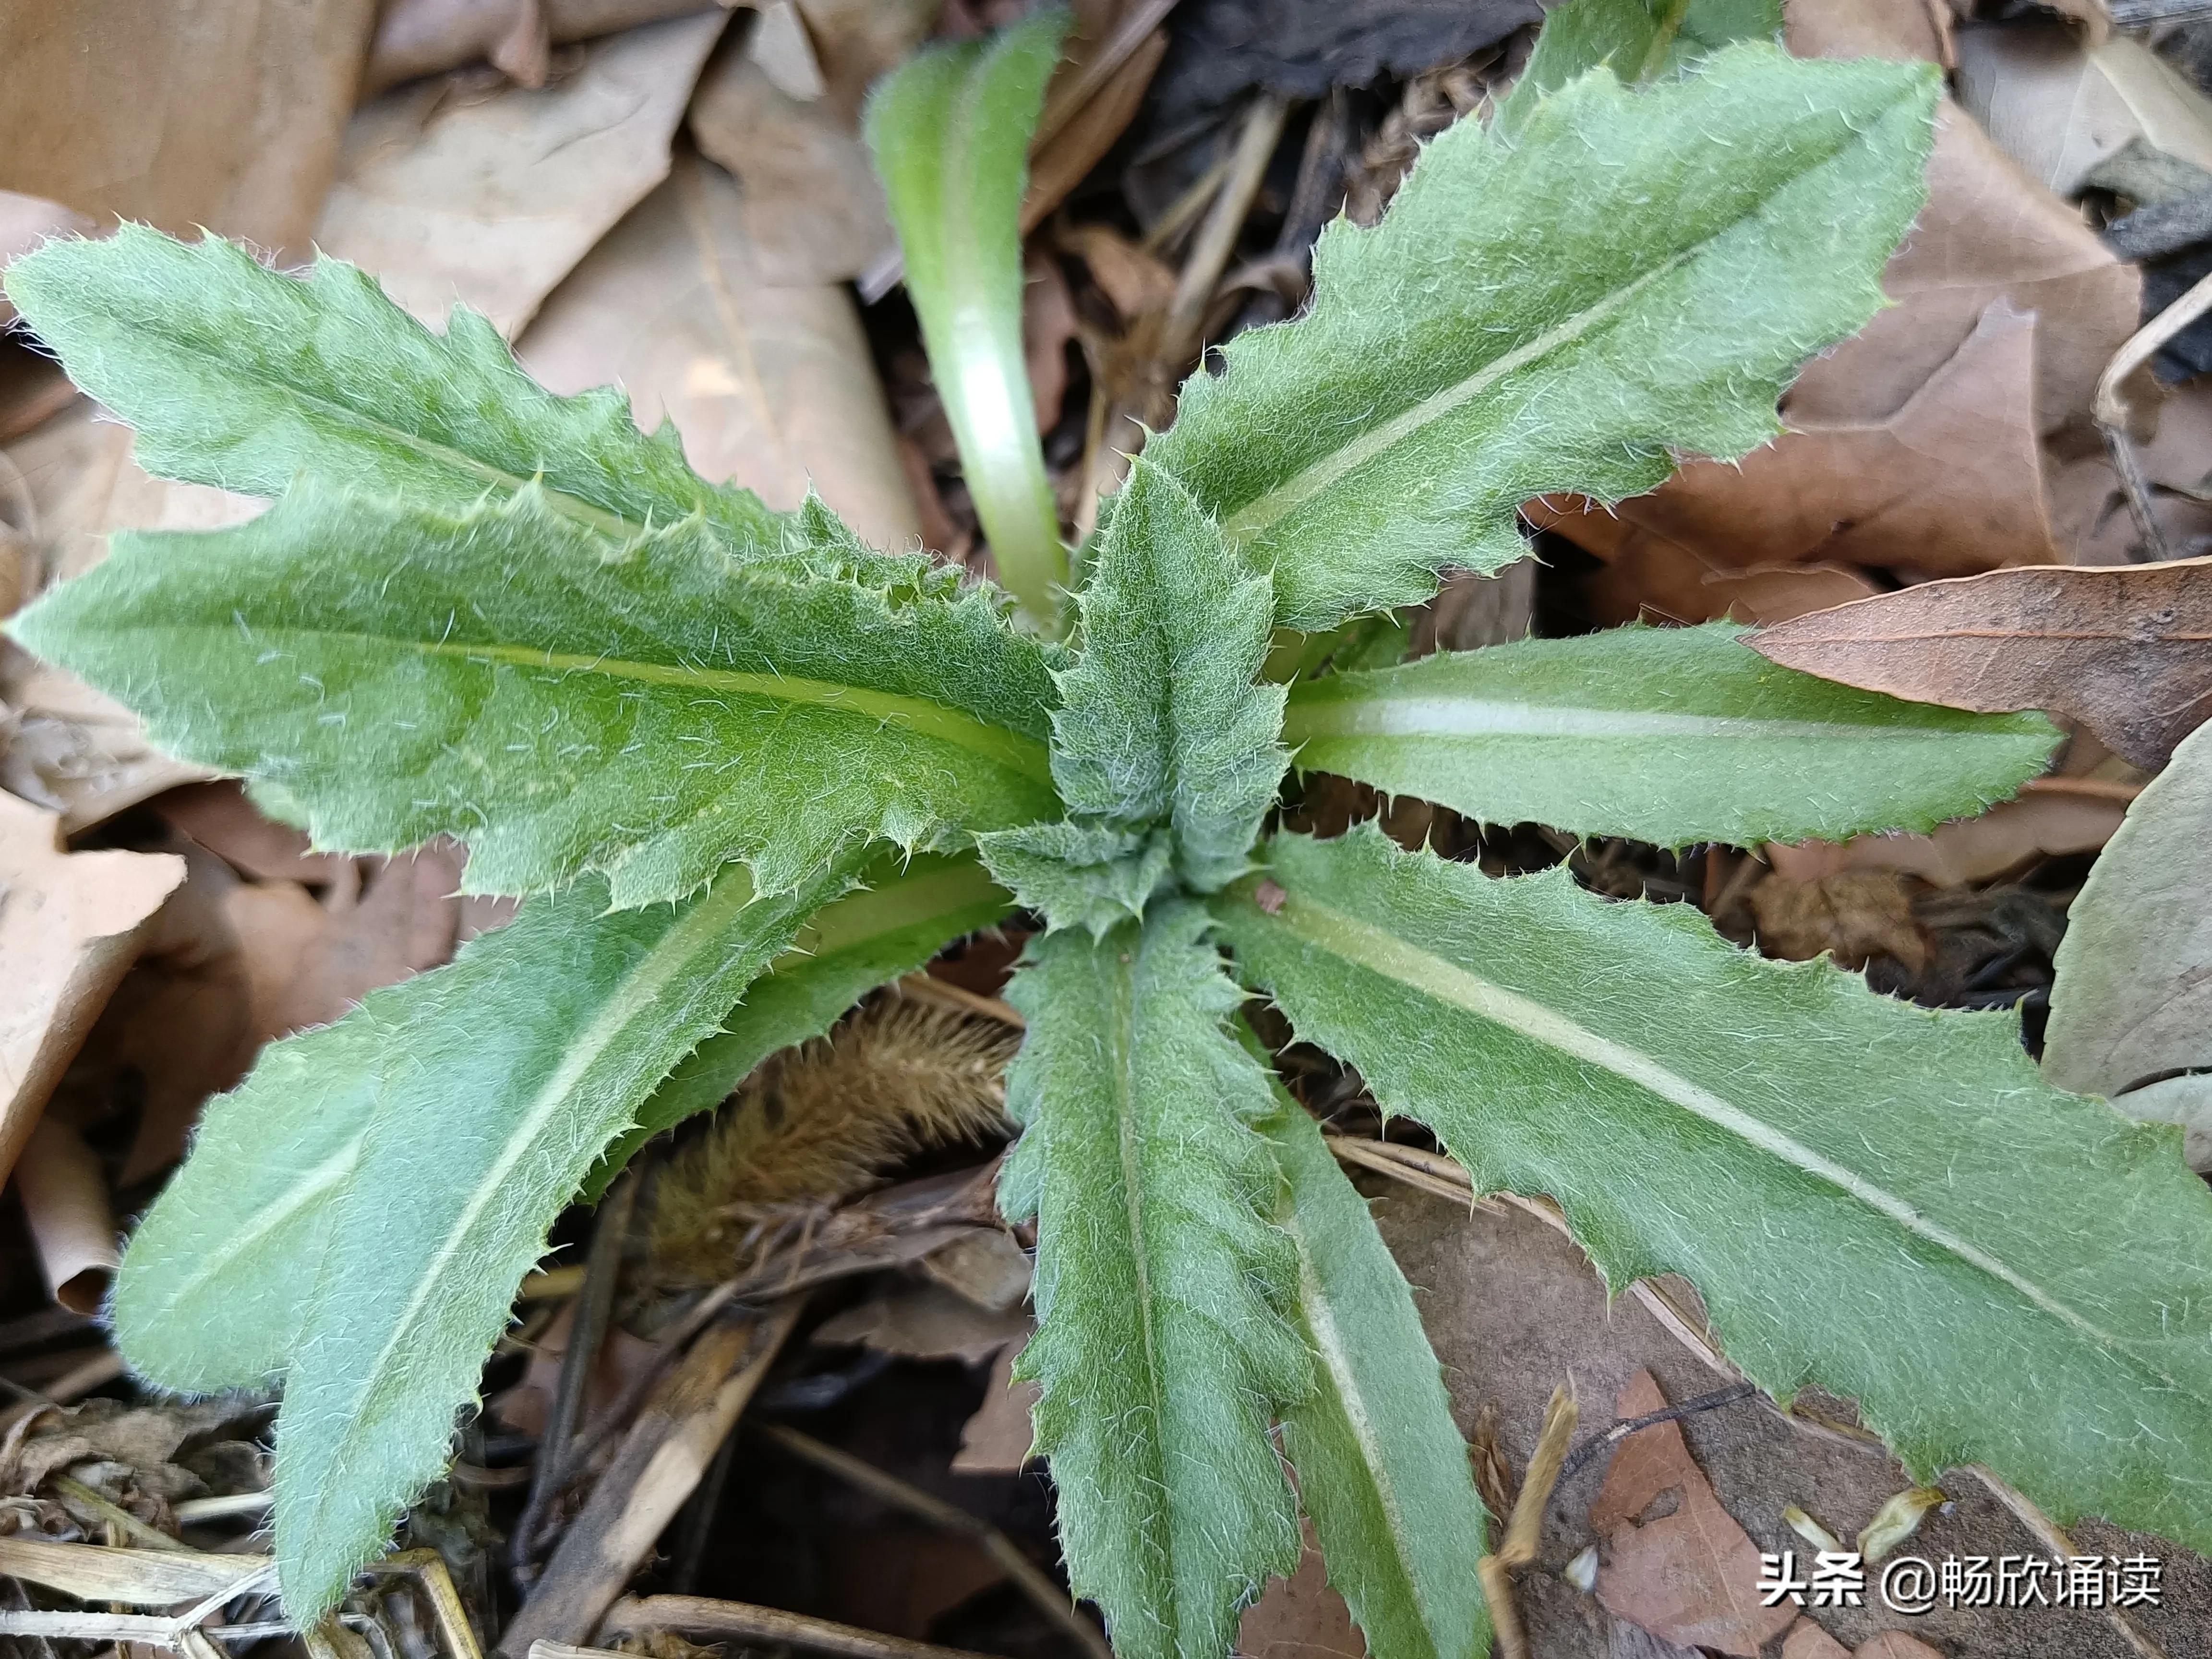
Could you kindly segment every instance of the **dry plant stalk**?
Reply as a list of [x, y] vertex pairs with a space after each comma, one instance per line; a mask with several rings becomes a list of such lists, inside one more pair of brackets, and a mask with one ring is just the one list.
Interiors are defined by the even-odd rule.
[[825, 1037], [776, 1055], [753, 1073], [704, 1138], [672, 1162], [658, 1185], [653, 1226], [655, 1273], [666, 1282], [707, 1284], [722, 1280], [782, 1222], [860, 1190], [897, 1159], [922, 1148], [979, 1139], [1004, 1124], [1004, 1069], [1018, 1042], [1018, 1033], [957, 1010], [892, 995], [864, 1007]]

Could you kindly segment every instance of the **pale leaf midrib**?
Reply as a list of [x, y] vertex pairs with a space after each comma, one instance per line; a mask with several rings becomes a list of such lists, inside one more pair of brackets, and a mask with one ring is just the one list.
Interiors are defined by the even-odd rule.
[[1698, 256], [1761, 213], [1771, 198], [1832, 162], [1863, 136], [1854, 128], [1759, 198], [1750, 209], [1601, 298], [1597, 302], [1477, 368], [1471, 374], [1431, 394], [1312, 462], [1223, 518], [1222, 532], [1233, 546], [1243, 544], [1399, 442], [1482, 394], [1502, 379], [1585, 336], [1619, 313], [1642, 289]]
[[2146, 1358], [2135, 1345], [2106, 1332], [2025, 1275], [1922, 1214], [1916, 1207], [1653, 1060], [1589, 1030], [1553, 1008], [1508, 989], [1372, 924], [1298, 895], [1288, 895], [1272, 921], [1339, 957], [1583, 1062], [1596, 1066], [1835, 1188], [1931, 1245], [2000, 1284], [2014, 1295], [2182, 1395], [2192, 1391]]
[[1953, 728], [1869, 720], [1863, 723], [1686, 713], [1425, 693], [1292, 698], [1285, 714], [1284, 738], [1288, 742], [1331, 737], [1627, 739], [1676, 737], [1723, 740], [1937, 741], [1948, 744], [1974, 734]]
[[264, 1207], [227, 1236], [220, 1245], [198, 1259], [191, 1272], [172, 1291], [160, 1298], [161, 1306], [171, 1315], [210, 1282], [220, 1277], [228, 1264], [244, 1255], [325, 1192], [341, 1184], [356, 1161], [365, 1133], [356, 1130], [331, 1155], [319, 1162], [272, 1205]]
[[[1143, 1211], [1143, 1159], [1138, 1143], [1142, 1133], [1136, 1121], [1133, 1071], [1136, 1053], [1136, 974], [1144, 968], [1142, 940], [1137, 944], [1135, 964], [1117, 952], [1114, 968], [1115, 1004], [1113, 1012], [1115, 1038], [1112, 1080], [1125, 1212], [1137, 1285], [1136, 1313], [1145, 1352], [1145, 1389], [1152, 1404], [1153, 1486], [1160, 1499], [1154, 1516], [1173, 1528], [1163, 1440], [1170, 1422], [1151, 1286], [1151, 1267]], [[1167, 1601], [1180, 1618], [1181, 1598], [1171, 1542], [1161, 1538], [1145, 1541], [1155, 1548], [1168, 1576]]]
[[[192, 340], [161, 331], [176, 353], [211, 368], [214, 377], [276, 392], [313, 409], [428, 458], [446, 463], [511, 492], [519, 492], [543, 474], [523, 477], [477, 459], [459, 449], [379, 420], [352, 405], [281, 377], [240, 368], [234, 361]], [[627, 540], [650, 526], [541, 483], [543, 494], [555, 511], [604, 535]], [[688, 516], [689, 507], [672, 514], [672, 517]]]
[[[586, 672], [618, 679], [712, 690], [866, 715], [957, 746], [1050, 788], [1052, 781], [1047, 746], [1025, 735], [929, 698], [802, 678], [704, 669], [520, 647], [419, 641], [348, 629], [252, 623], [247, 632], [252, 640], [344, 641], [466, 661], [487, 661], [560, 673]], [[106, 630], [115, 636], [138, 631], [166, 637], [202, 631], [235, 643], [236, 626], [164, 624]]]
[[[549, 1122], [565, 1106], [571, 1092], [623, 1034], [630, 1020], [651, 1004], [736, 912], [755, 900], [750, 881], [736, 876], [719, 884], [627, 971], [517, 1119], [497, 1158], [473, 1184], [471, 1194], [418, 1278], [374, 1360], [361, 1371], [350, 1397], [363, 1401], [377, 1394], [395, 1352], [415, 1345], [410, 1335], [468, 1238]], [[363, 1415], [356, 1412], [333, 1450], [332, 1464], [341, 1462], [366, 1425]], [[319, 1517], [337, 1487], [325, 1486], [319, 1493], [315, 1511]]]
[[1428, 1642], [1429, 1659], [1436, 1659], [1437, 1650], [1426, 1607], [1419, 1591], [1419, 1576], [1409, 1553], [1409, 1534], [1404, 1511], [1379, 1435], [1316, 1264], [1307, 1233], [1293, 1206], [1285, 1226], [1296, 1242], [1300, 1259], [1301, 1295], [1310, 1336], [1317, 1356], [1335, 1382], [1345, 1418], [1361, 1451], [1361, 1463], [1370, 1473], [1385, 1521], [1392, 1559], [1398, 1565], [1404, 1593]]

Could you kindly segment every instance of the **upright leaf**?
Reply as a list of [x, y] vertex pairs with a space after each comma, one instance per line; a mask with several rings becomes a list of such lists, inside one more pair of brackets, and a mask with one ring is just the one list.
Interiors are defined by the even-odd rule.
[[2043, 1060], [2045, 1075], [2059, 1086], [2110, 1097], [2117, 1108], [2135, 1119], [2180, 1123], [2191, 1164], [2212, 1168], [2212, 907], [2206, 902], [2212, 884], [2212, 727], [2201, 726], [2179, 744], [2166, 768], [2131, 805], [2069, 910], [2068, 929], [2057, 949]]
[[1668, 476], [1680, 451], [1733, 459], [1776, 435], [1775, 399], [1805, 357], [1859, 328], [1883, 303], [1877, 276], [1921, 204], [1939, 76], [1931, 64], [1792, 60], [1765, 44], [1719, 51], [1681, 78], [1632, 94], [1600, 70], [1540, 100], [1513, 140], [1462, 120], [1430, 144], [1377, 228], [1334, 223], [1316, 248], [1313, 305], [1302, 320], [1243, 334], [1224, 348], [1227, 372], [1188, 382], [1176, 424], [1146, 452], [1182, 481], [1249, 559], [1274, 574], [1278, 620], [1303, 630], [1427, 597], [1443, 565], [1490, 571], [1522, 556], [1515, 512], [1529, 497], [1565, 489], [1608, 501], [1652, 489]]
[[446, 1465], [457, 1411], [474, 1401], [482, 1368], [507, 1321], [516, 1283], [544, 1251], [548, 1228], [603, 1152], [679, 1060], [721, 1024], [742, 992], [818, 906], [852, 879], [841, 869], [783, 898], [757, 899], [741, 870], [726, 875], [689, 904], [604, 914], [605, 890], [593, 881], [533, 906], [447, 969], [406, 982], [371, 1019], [381, 1061], [376, 1102], [349, 1179], [334, 1196], [316, 1289], [292, 1358], [276, 1429], [276, 1552], [286, 1611], [295, 1622], [310, 1625], [341, 1599], [356, 1569], [385, 1546], [399, 1512]]
[[934, 379], [961, 455], [964, 475], [1002, 580], [1040, 626], [1056, 630], [1057, 586], [1066, 579], [1056, 504], [1045, 471], [1022, 334], [1023, 298], [1020, 206], [1027, 184], [1027, 149], [1069, 20], [1065, 9], [1048, 7], [987, 40], [940, 45], [912, 58], [871, 94], [864, 127], [904, 257], [907, 286], [921, 322]]
[[825, 1033], [867, 992], [920, 968], [948, 945], [1005, 918], [1012, 899], [972, 858], [924, 855], [863, 872], [862, 889], [826, 906], [802, 926], [792, 944], [748, 989], [720, 1031], [706, 1038], [640, 1108], [637, 1125], [611, 1149], [585, 1187], [586, 1197], [595, 1199], [635, 1150], [650, 1138], [720, 1103], [769, 1054]]
[[392, 852], [446, 832], [468, 842], [472, 891], [528, 892], [591, 869], [608, 872], [618, 908], [683, 896], [733, 858], [749, 860], [762, 890], [780, 893], [811, 878], [838, 848], [874, 836], [924, 847], [1054, 811], [1044, 738], [1054, 693], [1046, 649], [1011, 632], [987, 596], [914, 558], [893, 559], [860, 550], [818, 505], [797, 516], [793, 550], [735, 556], [696, 518], [612, 548], [556, 511], [536, 486], [459, 513], [300, 487], [255, 521], [210, 535], [118, 536], [110, 558], [13, 621], [15, 638], [131, 706], [170, 751], [283, 786], [324, 845]]
[[1594, 69], [1605, 66], [1625, 82], [1654, 80], [1736, 40], [1779, 39], [1784, 23], [1779, 0], [1571, 0], [1548, 12], [1526, 67], [1493, 118], [1493, 127], [1503, 135], [1516, 134], [1540, 99]]
[[1187, 902], [1166, 901], [1098, 941], [1066, 931], [1036, 940], [1008, 994], [1030, 1021], [1024, 1045], [1008, 1075], [1009, 1108], [1024, 1129], [1002, 1177], [1001, 1202], [1010, 1217], [1038, 1220], [1039, 1249], [1034, 1293], [1040, 1328], [1016, 1369], [1043, 1389], [1033, 1413], [1039, 1450], [1050, 1458], [1073, 1589], [1100, 1605], [1121, 1659], [1221, 1659], [1235, 1633], [1237, 1614], [1274, 1574], [1289, 1572], [1300, 1553], [1295, 1511], [1267, 1427], [1274, 1410], [1304, 1395], [1307, 1358], [1283, 1315], [1293, 1298], [1297, 1265], [1289, 1239], [1272, 1224], [1279, 1176], [1255, 1126], [1273, 1109], [1264, 1071], [1224, 1030], [1238, 995], [1201, 939], [1206, 916]]
[[[1284, 690], [1259, 678], [1268, 649], [1271, 607], [1267, 580], [1240, 565], [1211, 520], [1172, 477], [1139, 459], [1120, 495], [1080, 597], [1081, 653], [1073, 666], [1056, 674], [1062, 706], [1053, 716], [1052, 772], [1073, 822], [985, 836], [984, 856], [1019, 891], [1052, 873], [1033, 866], [1047, 858], [1105, 872], [1080, 891], [1100, 931], [1120, 907], [1133, 914], [1166, 868], [1146, 829], [1170, 826], [1174, 871], [1194, 889], [1210, 892], [1240, 874], [1287, 758], [1278, 742]], [[1065, 925], [1081, 905], [1063, 897], [1054, 925]]]
[[2021, 1048], [2014, 1015], [1929, 1012], [1881, 996], [1826, 963], [1776, 963], [1735, 949], [1690, 907], [1607, 902], [1576, 888], [1563, 871], [1507, 881], [1395, 848], [1364, 830], [1339, 842], [1277, 841], [1265, 908], [1255, 886], [1217, 906], [1245, 975], [1271, 991], [1301, 1034], [1355, 1065], [1387, 1111], [1419, 1115], [1469, 1169], [1477, 1189], [1551, 1194], [1612, 1285], [1674, 1270], [1698, 1286], [1730, 1357], [1780, 1397], [1809, 1383], [1850, 1398], [1922, 1479], [1959, 1463], [1985, 1463], [2063, 1522], [2090, 1513], [2202, 1548], [2212, 1539], [2212, 1194], [2180, 1160], [2178, 1130], [2128, 1123], [2105, 1104], [2048, 1087]]
[[1538, 640], [1423, 659], [1381, 672], [1336, 673], [1293, 688], [1284, 723], [1301, 769], [1335, 773], [1496, 823], [1539, 822], [1578, 834], [1621, 836], [1662, 845], [1844, 838], [1862, 831], [1928, 828], [2009, 797], [2046, 765], [2061, 734], [2039, 714], [1985, 717], [1856, 690], [1778, 668], [1738, 642], [1741, 629], [1717, 623], [1694, 629], [1631, 628], [1567, 640]]
[[1358, 1193], [1337, 1164], [1310, 1117], [1277, 1088], [1278, 1109], [1264, 1126], [1286, 1181], [1281, 1221], [1298, 1248], [1300, 1321], [1316, 1361], [1316, 1388], [1284, 1415], [1284, 1443], [1334, 1585], [1362, 1628], [1373, 1659], [1477, 1659], [1489, 1650], [1489, 1627], [1473, 1565], [1486, 1551], [1483, 1508], [1472, 1480], [1467, 1447], [1451, 1419], [1449, 1397], [1407, 1286]]
[[672, 428], [647, 438], [632, 422], [626, 398], [609, 387], [565, 399], [542, 390], [521, 371], [489, 322], [459, 307], [440, 337], [386, 298], [372, 276], [343, 262], [319, 258], [305, 282], [264, 269], [242, 247], [212, 236], [191, 246], [128, 222], [105, 241], [58, 241], [9, 265], [7, 296], [78, 384], [136, 428], [135, 459], [149, 472], [274, 497], [301, 475], [335, 487], [459, 514], [486, 494], [509, 494], [541, 479], [547, 511], [617, 542], [696, 513], [742, 545], [775, 541], [777, 520], [750, 492], [708, 485], [690, 471]]

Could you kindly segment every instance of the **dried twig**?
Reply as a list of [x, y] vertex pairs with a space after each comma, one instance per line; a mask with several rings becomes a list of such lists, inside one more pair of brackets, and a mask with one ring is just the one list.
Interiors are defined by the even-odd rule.
[[2093, 404], [2093, 416], [2104, 435], [2142, 543], [2143, 562], [2165, 561], [2172, 556], [2153, 510], [2149, 485], [2128, 432], [2130, 404], [2121, 390], [2122, 383], [2186, 328], [2212, 309], [2212, 275], [2200, 280], [2123, 343], [2099, 379]]
[[651, 1554], [660, 1535], [696, 1488], [796, 1322], [802, 1302], [793, 1297], [774, 1310], [707, 1331], [645, 1407], [580, 1511], [568, 1526], [529, 1598], [501, 1638], [500, 1649], [512, 1656], [538, 1641], [567, 1642], [586, 1637]]
[[1743, 1382], [1633, 1418], [1617, 1421], [1608, 1428], [1589, 1437], [1574, 1449], [1559, 1474], [1560, 1484], [1571, 1480], [1600, 1452], [1641, 1430], [1756, 1397], [1759, 1392], [1755, 1383]]
[[892, 1505], [901, 1508], [944, 1530], [974, 1538], [1030, 1602], [1071, 1636], [1092, 1659], [1113, 1659], [1113, 1653], [1102, 1633], [1076, 1611], [1069, 1596], [1045, 1574], [999, 1528], [863, 1461], [786, 1425], [760, 1425], [757, 1431], [785, 1449]]
[[[623, 1601], [612, 1608], [601, 1626], [605, 1636], [611, 1638], [655, 1631], [669, 1631], [697, 1637], [736, 1638], [750, 1645], [788, 1647], [850, 1659], [978, 1659], [972, 1654], [799, 1614], [744, 1603], [690, 1596], [660, 1595]], [[558, 1659], [558, 1656], [542, 1656], [533, 1648], [533, 1659]]]
[[625, 1172], [598, 1214], [550, 1414], [539, 1443], [528, 1499], [513, 1534], [518, 1553], [538, 1535], [545, 1506], [566, 1480], [574, 1437], [581, 1424], [589, 1384], [610, 1320], [639, 1187], [635, 1169]]
[[1562, 1382], [1548, 1401], [1539, 1437], [1500, 1546], [1477, 1563], [1477, 1572], [1490, 1610], [1499, 1659], [1528, 1659], [1528, 1650], [1513, 1595], [1512, 1576], [1536, 1559], [1544, 1516], [1560, 1475], [1578, 1414], [1571, 1386]]

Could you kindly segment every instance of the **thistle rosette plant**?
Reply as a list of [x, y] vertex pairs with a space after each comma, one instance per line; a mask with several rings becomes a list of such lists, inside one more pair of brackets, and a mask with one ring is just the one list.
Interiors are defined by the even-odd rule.
[[1917, 1474], [1984, 1463], [2063, 1520], [2086, 1513], [2212, 1547], [2212, 1197], [2181, 1161], [2179, 1134], [2044, 1084], [2007, 1013], [1932, 1012], [1881, 997], [1830, 964], [1775, 964], [1728, 945], [1691, 908], [1600, 899], [1559, 872], [1501, 880], [1362, 830], [1328, 842], [1268, 830], [1287, 769], [1322, 769], [1468, 814], [1680, 847], [1924, 827], [2003, 799], [2046, 763], [2057, 734], [2039, 715], [1977, 716], [1847, 690], [1766, 663], [1722, 628], [1631, 630], [1273, 679], [1266, 665], [1327, 662], [1330, 633], [1427, 597], [1447, 565], [1488, 572], [1523, 556], [1516, 507], [1551, 490], [1614, 500], [1661, 483], [1679, 453], [1735, 457], [1774, 435], [1776, 398], [1802, 361], [1875, 313], [1880, 270], [1921, 205], [1937, 76], [1927, 65], [1799, 60], [1638, 7], [1548, 47], [1492, 126], [1463, 121], [1429, 146], [1379, 227], [1327, 231], [1304, 317], [1234, 339], [1102, 511], [1063, 642], [1019, 626], [998, 589], [862, 545], [817, 501], [786, 514], [691, 475], [672, 434], [641, 435], [616, 394], [547, 395], [469, 313], [433, 335], [341, 263], [291, 279], [216, 240], [188, 246], [142, 229], [46, 248], [10, 271], [9, 295], [82, 385], [134, 426], [150, 471], [276, 498], [256, 520], [212, 534], [118, 536], [109, 560], [15, 619], [15, 637], [127, 702], [173, 753], [253, 779], [334, 848], [394, 852], [443, 833], [468, 843], [471, 890], [526, 896], [516, 921], [328, 1027], [281, 1042], [207, 1115], [191, 1154], [131, 1241], [112, 1308], [122, 1350], [151, 1382], [193, 1392], [280, 1380], [275, 1545], [290, 1615], [319, 1618], [448, 1456], [452, 1431], [554, 1218], [650, 1134], [720, 1100], [766, 1054], [825, 1030], [862, 994], [1021, 906], [1042, 921], [1008, 994], [1029, 1021], [1008, 1091], [1022, 1129], [1001, 1185], [1006, 1212], [1037, 1222], [1036, 1433], [1054, 1478], [1071, 1577], [1129, 1659], [1220, 1659], [1239, 1608], [1297, 1559], [1300, 1506], [1379, 1659], [1469, 1659], [1488, 1639], [1474, 1570], [1486, 1523], [1415, 1309], [1358, 1196], [1236, 1015], [1258, 993], [1495, 1189], [1551, 1195], [1609, 1281], [1686, 1275], [1735, 1361], [1779, 1398], [1810, 1384], [1852, 1399]]

